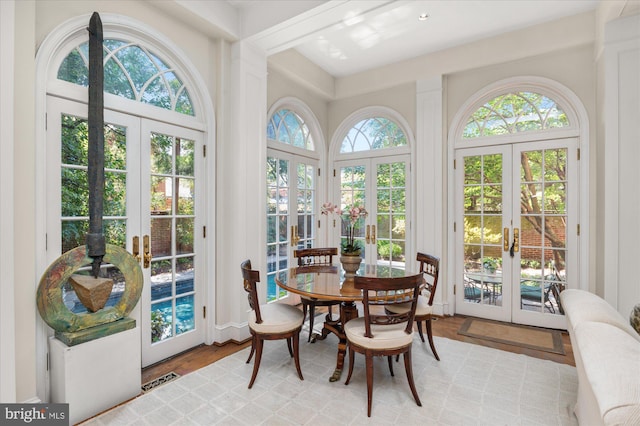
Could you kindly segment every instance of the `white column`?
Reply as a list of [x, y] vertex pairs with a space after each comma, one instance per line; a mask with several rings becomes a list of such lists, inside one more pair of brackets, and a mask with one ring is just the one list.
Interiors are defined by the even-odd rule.
[[246, 259], [251, 259], [254, 269], [260, 269], [262, 281], [259, 285], [259, 291], [266, 299], [266, 218], [265, 214], [266, 156], [267, 72], [266, 55], [247, 42], [238, 42], [231, 46], [229, 116], [226, 121], [230, 129], [218, 140], [217, 219], [217, 257], [216, 332], [215, 341], [222, 342], [230, 339], [241, 340], [250, 337], [246, 326], [248, 306], [247, 298], [242, 286], [240, 263]]
[[0, 350], [0, 401], [8, 403], [16, 401], [15, 327], [14, 260], [14, 188], [13, 169], [14, 155], [13, 147], [14, 141], [14, 57], [15, 1], [0, 1], [0, 50], [2, 54], [2, 60], [0, 64], [0, 197], [3, 207], [0, 211]]
[[602, 251], [604, 262], [603, 274], [604, 298], [626, 318], [630, 313], [633, 306], [640, 301], [640, 290], [637, 265], [640, 254], [640, 225], [637, 219], [640, 214], [640, 194], [637, 189], [640, 184], [640, 170], [637, 165], [640, 154], [640, 128], [637, 121], [640, 116], [640, 14], [614, 20], [605, 26], [604, 65], [604, 103], [602, 123], [604, 127], [604, 138], [602, 152], [604, 152], [604, 247]]
[[448, 265], [445, 240], [447, 222], [443, 220], [443, 214], [446, 210], [445, 199], [446, 189], [444, 181], [443, 166], [444, 162], [443, 153], [443, 92], [442, 77], [438, 76], [417, 82], [416, 105], [416, 154], [414, 163], [416, 180], [416, 219], [415, 224], [416, 250], [437, 256], [441, 258], [439, 285], [440, 290], [436, 292], [434, 303], [434, 313], [438, 315], [447, 314], [448, 306], [446, 294], [448, 290], [446, 269]]

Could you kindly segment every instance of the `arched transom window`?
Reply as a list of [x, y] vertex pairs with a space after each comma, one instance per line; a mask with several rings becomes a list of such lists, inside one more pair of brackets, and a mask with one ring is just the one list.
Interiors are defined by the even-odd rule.
[[566, 127], [570, 125], [569, 121], [565, 112], [553, 99], [537, 93], [522, 91], [498, 96], [487, 102], [470, 115], [463, 132], [463, 139], [468, 139], [486, 136], [492, 136], [530, 131], [542, 131], [550, 129]]
[[380, 117], [373, 117], [362, 120], [352, 127], [344, 138], [340, 149], [340, 153], [347, 153], [372, 150], [398, 147], [407, 145], [407, 140], [405, 134], [396, 123], [388, 119]]
[[[195, 115], [188, 90], [183, 82], [172, 68], [164, 61], [144, 47], [138, 44], [114, 39], [108, 39], [103, 42], [104, 60], [104, 92], [191, 116]], [[88, 42], [84, 42], [71, 51], [63, 61], [58, 71], [57, 79], [88, 87]]]
[[280, 109], [272, 115], [267, 126], [267, 137], [272, 140], [276, 141], [296, 147], [312, 151], [316, 150], [308, 127], [300, 116], [296, 113], [288, 109]]

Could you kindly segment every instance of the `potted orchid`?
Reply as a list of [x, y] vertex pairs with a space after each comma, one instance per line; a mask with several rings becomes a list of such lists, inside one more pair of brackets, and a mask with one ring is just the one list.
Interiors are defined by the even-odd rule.
[[360, 223], [360, 218], [365, 218], [368, 214], [367, 210], [361, 205], [354, 205], [343, 210], [336, 205], [330, 202], [322, 204], [321, 213], [324, 215], [335, 214], [340, 217], [343, 224], [346, 230], [346, 239], [343, 240], [341, 247], [341, 253], [344, 255], [359, 256], [362, 248], [359, 241], [355, 240], [355, 232]]

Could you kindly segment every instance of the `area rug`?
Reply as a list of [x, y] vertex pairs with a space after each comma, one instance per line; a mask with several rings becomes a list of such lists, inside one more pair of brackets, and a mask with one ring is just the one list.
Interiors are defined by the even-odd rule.
[[565, 355], [561, 332], [557, 330], [545, 329], [518, 325], [469, 317], [465, 319], [458, 332], [458, 334], [471, 337], [511, 345]]
[[254, 362], [247, 364], [248, 348], [231, 355], [208, 366], [159, 386], [126, 403], [85, 422], [85, 426], [123, 425], [429, 425], [578, 425], [573, 412], [577, 391], [577, 375], [575, 367], [463, 342], [433, 337], [441, 360], [435, 361], [428, 344], [422, 343], [416, 333], [412, 352], [414, 376], [422, 407], [417, 406], [407, 383], [402, 357], [394, 366], [395, 377], [390, 376], [385, 358], [375, 358], [372, 416], [367, 418], [367, 396], [364, 357], [356, 353], [354, 372], [349, 385], [345, 386], [346, 371], [339, 382], [328, 382], [336, 363], [337, 339], [331, 334], [326, 340], [313, 343], [301, 342], [300, 352], [303, 381], [299, 379], [285, 343], [281, 341], [266, 341], [257, 379], [252, 389], [247, 389]]

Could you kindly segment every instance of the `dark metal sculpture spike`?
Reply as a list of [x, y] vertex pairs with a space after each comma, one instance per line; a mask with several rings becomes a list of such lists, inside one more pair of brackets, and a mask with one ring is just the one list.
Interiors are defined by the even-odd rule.
[[104, 104], [103, 93], [104, 80], [103, 57], [103, 36], [102, 23], [98, 13], [94, 12], [91, 17], [88, 29], [89, 33], [89, 66], [88, 121], [88, 168], [89, 206], [89, 231], [86, 237], [87, 253], [93, 259], [92, 266], [92, 273], [94, 277], [98, 277], [101, 263], [106, 251], [106, 243], [103, 231], [103, 223], [102, 219], [103, 211], [104, 176], [104, 113], [103, 108]]

